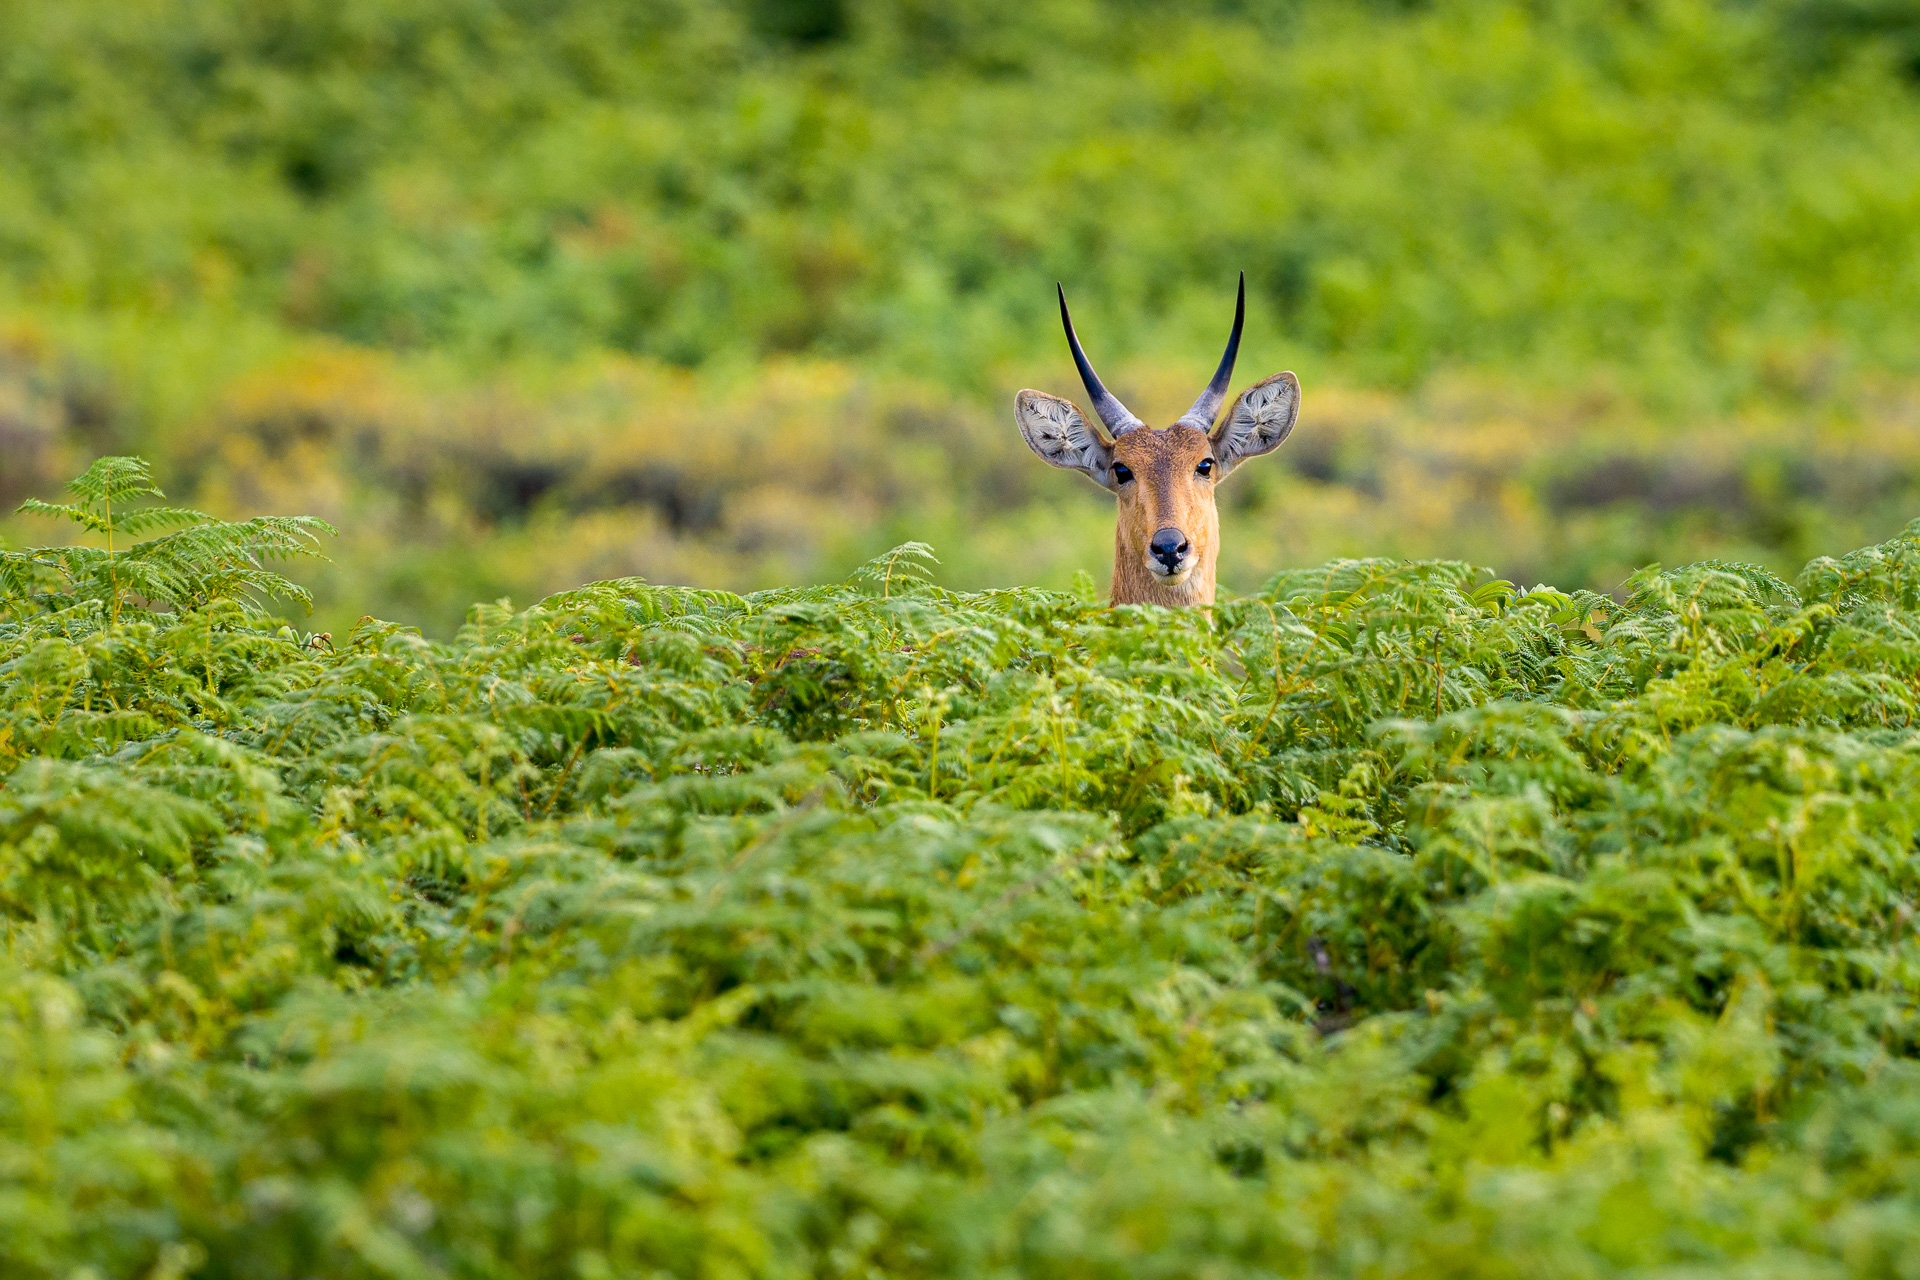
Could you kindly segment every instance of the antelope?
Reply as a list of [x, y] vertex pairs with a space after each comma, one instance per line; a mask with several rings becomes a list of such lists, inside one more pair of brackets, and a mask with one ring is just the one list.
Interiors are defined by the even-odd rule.
[[1243, 271], [1231, 334], [1216, 373], [1190, 409], [1167, 428], [1149, 428], [1103, 386], [1078, 340], [1062, 287], [1057, 285], [1063, 328], [1091, 405], [1106, 430], [1097, 430], [1074, 402], [1029, 388], [1017, 392], [1015, 416], [1026, 443], [1042, 460], [1054, 466], [1078, 471], [1117, 496], [1118, 507], [1111, 603], [1174, 606], [1211, 605], [1215, 600], [1219, 525], [1214, 488], [1243, 461], [1275, 450], [1290, 434], [1297, 416], [1301, 390], [1293, 372], [1275, 374], [1245, 390], [1216, 425], [1231, 379], [1244, 322], [1245, 294]]

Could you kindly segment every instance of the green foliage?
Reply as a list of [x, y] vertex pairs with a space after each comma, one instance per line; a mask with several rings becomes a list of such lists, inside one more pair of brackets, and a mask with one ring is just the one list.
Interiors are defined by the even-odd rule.
[[[1104, 375], [1138, 412], [1162, 422], [1186, 407], [1219, 351], [1237, 271], [1250, 282], [1243, 374], [1297, 370], [1308, 392], [1289, 446], [1225, 488], [1223, 578], [1246, 591], [1279, 569], [1361, 554], [1467, 559], [1516, 580], [1611, 590], [1639, 564], [1730, 557], [1788, 576], [1820, 549], [1882, 541], [1919, 510], [1920, 38], [1912, 0], [1025, 0], [97, 0], [16, 0], [0, 8], [0, 505], [43, 497], [98, 453], [142, 453], [179, 502], [228, 518], [308, 510], [347, 530], [334, 567], [296, 570], [325, 632], [372, 613], [451, 637], [472, 599], [528, 599], [625, 575], [746, 591], [828, 579], [907, 539], [938, 544], [942, 586], [1056, 586], [1105, 569], [1105, 497], [1033, 465], [1006, 416], [1015, 388], [1076, 386], [1049, 299], [1065, 279]], [[17, 519], [0, 530], [13, 547], [42, 537]]]
[[[318, 555], [318, 534], [336, 532], [326, 522], [310, 517], [262, 517], [240, 522], [222, 522], [193, 509], [148, 506], [126, 511], [127, 503], [164, 495], [152, 484], [147, 462], [135, 457], [104, 457], [66, 486], [80, 502], [60, 505], [28, 498], [20, 512], [63, 519], [106, 541], [104, 549], [73, 545], [14, 552], [0, 549], [0, 585], [6, 592], [6, 610], [71, 608], [92, 603], [103, 604], [111, 621], [119, 621], [125, 599], [134, 595], [148, 607], [189, 610], [232, 598], [248, 609], [258, 609], [245, 593], [292, 599], [311, 607], [307, 590], [264, 567], [263, 560]], [[129, 546], [115, 543], [176, 525], [176, 532]]]
[[1854, 359], [1911, 371], [1917, 331], [1915, 21], [1909, 0], [1573, 0], [1399, 4], [1011, 0], [458, 0], [425, 8], [402, 0], [255, 5], [233, 0], [27, 0], [0, 14], [0, 276], [31, 297], [140, 314], [226, 309], [380, 346], [447, 348], [484, 361], [504, 352], [613, 348], [685, 365], [787, 352], [853, 354], [978, 390], [1000, 360], [1058, 351], [1047, 290], [1067, 278], [1110, 359], [1151, 348], [1211, 359], [1235, 271], [1247, 270], [1254, 313], [1248, 358], [1282, 332], [1289, 365], [1305, 355], [1399, 382], [1448, 365], [1518, 365], [1547, 378], [1601, 364], [1656, 386], [1705, 380], [1765, 392], [1779, 351], [1837, 343]]
[[480, 605], [448, 643], [370, 620], [328, 646], [223, 598], [183, 612], [99, 609], [81, 578], [8, 595], [0, 652], [0, 1269], [10, 1275], [379, 1276], [1905, 1275], [1920, 1219], [1920, 859], [1920, 522], [1884, 545], [1809, 564], [1794, 583], [1737, 562], [1642, 572], [1625, 601], [1492, 580], [1464, 563], [1352, 560], [1285, 574], [1206, 613], [1112, 608], [1036, 589], [961, 595], [926, 582], [919, 545], [880, 556], [842, 585], [736, 595], [609, 580], [519, 611]]

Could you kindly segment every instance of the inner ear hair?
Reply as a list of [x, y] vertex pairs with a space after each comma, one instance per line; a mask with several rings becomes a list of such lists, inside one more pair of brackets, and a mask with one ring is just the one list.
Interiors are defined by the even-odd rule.
[[1223, 471], [1228, 471], [1246, 459], [1270, 452], [1283, 443], [1295, 425], [1300, 402], [1300, 390], [1297, 378], [1289, 370], [1267, 378], [1242, 392], [1212, 434], [1213, 452]]
[[1016, 419], [1024, 439], [1035, 454], [1053, 466], [1080, 471], [1105, 488], [1112, 489], [1112, 446], [1091, 426], [1087, 417], [1073, 402], [1032, 389], [1024, 389], [1016, 396]]

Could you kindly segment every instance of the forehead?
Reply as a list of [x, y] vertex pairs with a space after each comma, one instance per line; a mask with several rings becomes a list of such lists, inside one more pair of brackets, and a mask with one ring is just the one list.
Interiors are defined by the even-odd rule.
[[1198, 430], [1182, 423], [1163, 429], [1139, 429], [1120, 436], [1114, 443], [1114, 454], [1117, 460], [1137, 471], [1158, 464], [1196, 464], [1211, 451], [1208, 437]]

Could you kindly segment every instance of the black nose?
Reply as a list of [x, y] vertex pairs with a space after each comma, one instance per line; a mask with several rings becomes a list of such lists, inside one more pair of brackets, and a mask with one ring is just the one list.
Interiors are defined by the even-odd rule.
[[1162, 528], [1154, 534], [1149, 546], [1150, 554], [1170, 572], [1175, 571], [1190, 549], [1190, 545], [1181, 531], [1173, 528]]

